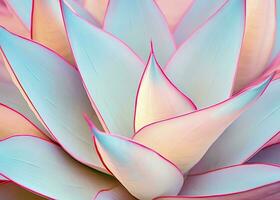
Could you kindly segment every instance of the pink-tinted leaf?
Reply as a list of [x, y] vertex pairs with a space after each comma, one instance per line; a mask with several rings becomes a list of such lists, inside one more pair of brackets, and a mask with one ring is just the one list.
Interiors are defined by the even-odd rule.
[[124, 187], [120, 186], [109, 189], [107, 189], [99, 191], [99, 192], [94, 199], [95, 200], [136, 200]]
[[30, 107], [35, 111], [37, 115], [51, 134], [62, 147], [76, 159], [92, 167], [98, 168], [102, 166], [92, 146], [91, 136], [86, 123], [83, 118], [83, 113], [87, 112], [93, 118], [95, 114], [91, 107], [78, 73], [74, 68], [53, 52], [36, 43], [19, 37], [3, 29], [0, 29], [0, 45], [7, 61], [6, 66], [22, 94], [28, 102]]
[[236, 0], [232, 1], [229, 1], [223, 6], [219, 12], [210, 19], [208, 23], [195, 32], [190, 38], [183, 43], [174, 55], [165, 69], [166, 73], [178, 88], [193, 100], [199, 108], [207, 107], [222, 101], [230, 96], [235, 73], [239, 56], [242, 40], [244, 28], [245, 9], [243, 0]]
[[144, 126], [152, 123], [179, 115], [188, 113], [196, 109], [195, 105], [193, 104], [191, 100], [178, 90], [170, 81], [162, 70], [154, 56], [152, 51], [145, 70], [143, 74], [140, 82], [136, 99], [135, 115], [135, 119], [134, 123], [135, 127], [135, 131], [137, 131]]
[[84, 5], [85, 9], [86, 9], [97, 19], [100, 24], [103, 24], [104, 19], [105, 15], [108, 5], [109, 0], [84, 0]]
[[176, 117], [149, 125], [145, 127], [135, 134], [134, 140], [143, 144], [155, 150], [174, 163], [185, 173], [186, 173], [200, 160], [214, 142], [233, 121], [238, 118], [244, 109], [252, 102], [259, 97], [268, 85], [271, 79], [271, 77], [258, 85], [244, 91], [238, 95], [227, 100], [219, 104], [188, 114]]
[[65, 199], [69, 200], [86, 199], [92, 199], [100, 190], [113, 187], [119, 184], [111, 177], [95, 171], [79, 163], [64, 152], [61, 147], [38, 138], [27, 136], [17, 136], [1, 141], [0, 144], [0, 172], [3, 176], [27, 189], [46, 197], [53, 199]]
[[137, 89], [141, 76], [141, 74], [144, 69], [144, 65], [140, 59], [126, 46], [120, 41], [103, 31], [91, 25], [73, 13], [64, 3], [62, 6], [64, 15], [65, 22], [69, 38], [79, 70], [92, 101], [92, 104], [97, 112], [105, 130], [108, 131], [122, 134], [126, 136], [131, 136], [133, 133], [133, 122], [134, 106]]
[[[170, 29], [173, 31], [178, 22], [180, 21], [184, 14], [188, 12], [192, 5], [195, 0], [172, 0], [174, 1], [166, 0], [156, 0], [156, 2], [159, 7], [163, 13], [168, 23]], [[207, 5], [209, 5], [208, 3]]]
[[200, 173], [219, 168], [243, 163], [253, 155], [275, 135], [280, 129], [280, 125], [279, 121], [280, 117], [280, 104], [279, 100], [280, 94], [280, 79], [271, 82], [264, 94], [259, 98], [255, 104], [246, 111], [234, 122], [230, 125], [216, 142], [211, 147], [204, 157], [192, 171], [194, 173]]
[[256, 164], [254, 165], [246, 165], [234, 166], [195, 176], [189, 176], [185, 182], [184, 186], [180, 193], [178, 197], [169, 197], [157, 198], [163, 200], [175, 200], [179, 199], [192, 200], [258, 200], [256, 199], [265, 200], [278, 200], [280, 196], [280, 168], [275, 166], [260, 164]]
[[169, 31], [168, 25], [157, 6], [155, 2], [150, 0], [110, 0], [108, 10], [105, 19], [104, 30], [108, 31], [122, 40], [130, 46], [143, 60], [147, 60], [149, 55], [150, 49], [150, 43], [152, 40], [154, 44], [155, 54], [157, 57], [159, 62], [162, 66], [166, 66], [165, 65], [171, 55], [175, 50], [175, 46], [172, 35]]
[[235, 82], [234, 87], [234, 92], [237, 92], [258, 77], [266, 68], [269, 61], [271, 51], [274, 45], [274, 42], [276, 26], [275, 0], [258, 1], [252, 0], [246, 0], [246, 21], [244, 38], [241, 51]]
[[105, 166], [126, 188], [131, 194], [139, 199], [151, 199], [163, 195], [176, 195], [180, 190], [184, 180], [182, 174], [178, 168], [160, 155], [152, 150], [128, 139], [113, 135], [105, 134], [99, 131], [90, 123], [91, 129], [93, 133], [96, 148]]
[[[183, 42], [188, 38], [189, 38], [194, 31], [205, 23], [207, 23], [207, 21], [211, 16], [217, 12], [220, 7], [224, 5], [223, 4], [227, 2], [227, 0], [208, 0], [206, 4], [204, 0], [193, 0], [193, 2], [190, 8], [189, 9], [181, 19], [177, 26], [176, 27], [174, 33], [174, 35], [177, 45], [179, 45]], [[170, 3], [174, 1], [169, 1]], [[162, 0], [157, 0], [160, 1]]]

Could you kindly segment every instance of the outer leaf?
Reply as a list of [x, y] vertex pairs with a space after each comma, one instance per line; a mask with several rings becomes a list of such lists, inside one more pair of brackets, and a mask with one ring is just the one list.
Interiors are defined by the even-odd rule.
[[0, 183], [0, 195], [3, 200], [24, 200], [22, 199], [31, 200], [45, 200], [45, 198], [38, 196], [28, 191], [21, 188], [15, 184], [11, 182], [3, 182], [5, 183]]
[[235, 0], [233, 1], [228, 1], [220, 11], [216, 15], [211, 18], [207, 24], [195, 32], [177, 51], [167, 66], [165, 70], [167, 74], [177, 87], [193, 100], [199, 108], [201, 108], [218, 103], [229, 97], [234, 79], [234, 74], [237, 65], [242, 39], [244, 27], [244, 0]]
[[156, 0], [156, 2], [166, 18], [167, 21], [170, 29], [173, 30], [177, 24], [181, 19], [184, 15], [186, 13], [187, 13], [195, 1], [193, 0], [177, 0], [173, 1], [167, 0]]
[[258, 199], [265, 200], [278, 200], [280, 196], [279, 187], [280, 189], [280, 171], [279, 167], [269, 165], [259, 164], [254, 165], [246, 165], [234, 166], [227, 168], [222, 169], [204, 174], [196, 176], [191, 176], [187, 179], [179, 196], [173, 197], [157, 198], [163, 200], [173, 200], [177, 199], [194, 200], [254, 200]]
[[144, 126], [152, 123], [179, 115], [188, 113], [196, 109], [195, 105], [193, 104], [191, 100], [177, 89], [170, 81], [164, 73], [159, 65], [152, 52], [140, 82], [137, 94], [135, 106], [135, 131], [137, 131]]
[[96, 147], [103, 162], [106, 167], [127, 189], [131, 194], [139, 199], [151, 199], [161, 195], [176, 195], [180, 190], [184, 180], [182, 174], [178, 168], [170, 162], [154, 151], [130, 140], [113, 135], [103, 134], [90, 124], [94, 137]]
[[214, 169], [243, 163], [253, 155], [280, 130], [280, 125], [279, 121], [280, 117], [280, 104], [279, 100], [280, 96], [280, 79], [272, 81], [267, 90], [255, 104], [241, 115], [232, 125], [227, 128], [223, 134], [211, 147], [204, 157], [194, 169], [192, 173], [199, 173]]
[[246, 0], [246, 25], [245, 29], [244, 40], [242, 46], [234, 87], [234, 92], [238, 92], [248, 84], [257, 78], [265, 69], [269, 63], [270, 54], [274, 44], [276, 25], [275, 0], [260, 1], [250, 0]]
[[79, 199], [90, 200], [96, 195], [99, 190], [112, 187], [117, 184], [112, 178], [106, 175], [103, 175], [79, 163], [66, 154], [59, 146], [34, 137], [26, 136], [18, 136], [0, 142], [0, 173], [9, 179], [27, 189], [49, 198], [56, 199], [78, 200]]
[[155, 48], [155, 53], [161, 65], [164, 66], [173, 52], [175, 51], [175, 45], [167, 24], [165, 20], [157, 6], [154, 1], [148, 0], [110, 0], [109, 6], [105, 20], [104, 29], [109, 32], [121, 39], [131, 47], [143, 60], [147, 60], [150, 50], [150, 42], [153, 41]]
[[134, 104], [136, 96], [137, 88], [143, 68], [143, 64], [139, 58], [135, 56], [131, 50], [126, 46], [115, 38], [99, 29], [89, 24], [77, 16], [64, 4], [62, 6], [66, 25], [71, 45], [81, 74], [85, 85], [91, 98], [93, 105], [99, 116], [100, 121], [103, 123], [103, 126], [107, 131], [121, 133], [126, 136], [130, 136], [133, 132], [133, 122]]
[[208, 0], [206, 4], [204, 0], [194, 0], [193, 3], [189, 9], [182, 18], [176, 27], [174, 33], [174, 35], [177, 45], [179, 45], [184, 42], [187, 38], [189, 38], [194, 31], [201, 26], [206, 23], [209, 18], [218, 11], [218, 9], [222, 7], [225, 2], [226, 4], [227, 0]]
[[266, 163], [271, 164], [280, 165], [280, 144], [278, 143], [276, 144], [274, 144], [263, 149], [259, 152], [253, 157], [247, 162], [249, 163]]
[[208, 108], [196, 111], [192, 113], [176, 117], [149, 125], [140, 130], [134, 137], [135, 140], [153, 149], [161, 154], [165, 157], [173, 162], [186, 174], [203, 156], [209, 148], [232, 122], [240, 116], [241, 112], [265, 90], [271, 79], [271, 77], [257, 86], [253, 87], [230, 99], [221, 103]]
[[79, 76], [76, 70], [62, 59], [51, 51], [31, 41], [25, 40], [0, 28], [0, 44], [3, 52], [8, 62], [7, 68], [17, 84], [19, 89], [28, 101], [29, 105], [34, 109], [41, 120], [55, 139], [62, 145], [65, 150], [78, 160], [92, 167], [101, 167], [101, 163], [92, 148], [93, 145], [87, 125], [83, 118], [83, 113], [86, 112], [93, 117], [94, 113], [88, 100]]

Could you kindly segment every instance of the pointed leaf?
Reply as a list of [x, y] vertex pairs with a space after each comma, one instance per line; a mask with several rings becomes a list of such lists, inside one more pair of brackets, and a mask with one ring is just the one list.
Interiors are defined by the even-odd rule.
[[179, 199], [192, 200], [255, 200], [259, 199], [264, 200], [278, 200], [280, 196], [280, 168], [275, 166], [259, 164], [255, 165], [246, 165], [234, 166], [227, 168], [222, 169], [204, 174], [196, 176], [191, 176], [187, 179], [179, 196], [175, 197], [157, 198], [163, 200], [175, 200]]
[[156, 0], [157, 5], [158, 5], [165, 17], [168, 23], [170, 30], [172, 30], [173, 31], [178, 22], [179, 22], [184, 15], [191, 7], [195, 0], [172, 0], [174, 1], [166, 0]]
[[246, 0], [246, 18], [244, 38], [241, 51], [234, 87], [234, 92], [237, 92], [258, 77], [265, 69], [269, 63], [270, 54], [274, 44], [274, 39], [276, 28], [276, 17], [275, 0], [260, 1], [250, 0]]
[[0, 142], [0, 173], [12, 181], [27, 189], [53, 199], [65, 199], [69, 200], [84, 199], [92, 199], [101, 189], [110, 188], [117, 184], [113, 178], [95, 171], [79, 163], [64, 152], [59, 146], [34, 137], [26, 136], [17, 136]]
[[91, 25], [76, 15], [64, 4], [62, 5], [65, 22], [67, 28], [68, 34], [78, 67], [95, 109], [99, 116], [100, 121], [103, 123], [103, 126], [106, 131], [121, 133], [126, 136], [133, 134], [133, 121], [134, 105], [137, 89], [144, 66], [140, 59], [129, 49], [125, 45], [115, 38], [99, 29]]
[[45, 198], [38, 196], [28, 191], [23, 189], [15, 184], [11, 182], [0, 183], [0, 195], [2, 199], [7, 200], [24, 200], [22, 199], [31, 200], [45, 200]]
[[276, 144], [274, 144], [263, 149], [259, 152], [253, 157], [247, 162], [249, 163], [264, 163], [271, 164], [280, 165], [280, 144], [278, 143]]
[[157, 62], [153, 53], [151, 53], [150, 57], [145, 70], [142, 76], [139, 86], [136, 100], [135, 117], [135, 131], [137, 131], [144, 126], [152, 123], [179, 115], [188, 113], [196, 109], [195, 105], [193, 104], [191, 100], [178, 90], [170, 81], [164, 73], [161, 68]]
[[236, 68], [243, 36], [244, 22], [244, 0], [237, 0], [235, 1], [228, 1], [220, 11], [210, 19], [208, 23], [195, 32], [177, 51], [174, 56], [170, 61], [165, 70], [167, 74], [177, 87], [193, 100], [199, 108], [207, 107], [207, 106], [215, 104], [226, 99], [230, 96]]
[[212, 146], [203, 158], [193, 170], [193, 173], [199, 173], [218, 168], [239, 164], [243, 163], [247, 160], [254, 154], [280, 130], [280, 125], [279, 121], [280, 117], [280, 104], [279, 100], [280, 96], [280, 79], [272, 81], [272, 82], [265, 92], [255, 104], [241, 115], [236, 121], [227, 128], [223, 134]]
[[179, 45], [184, 42], [187, 38], [189, 38], [194, 31], [207, 22], [208, 19], [220, 9], [227, 0], [208, 0], [206, 5], [205, 0], [194, 0], [190, 8], [189, 9], [181, 19], [176, 27], [175, 32], [174, 30], [174, 35], [177, 45]]
[[176, 195], [180, 190], [184, 180], [182, 174], [178, 168], [173, 164], [154, 151], [144, 146], [130, 140], [118, 136], [101, 133], [91, 124], [91, 128], [94, 135], [94, 139], [96, 147], [103, 162], [106, 167], [127, 189], [132, 195], [139, 199], [152, 199], [161, 195]]
[[155, 53], [161, 65], [164, 66], [173, 52], [175, 51], [175, 45], [167, 24], [162, 14], [158, 8], [155, 2], [150, 0], [110, 0], [110, 1], [106, 17], [105, 18], [104, 30], [108, 31], [122, 40], [130, 46], [143, 60], [147, 60], [150, 50], [150, 41], [154, 42], [155, 49]]
[[209, 148], [215, 141], [232, 122], [240, 116], [241, 112], [265, 90], [271, 79], [271, 77], [262, 83], [245, 91], [240, 94], [221, 103], [208, 108], [196, 111], [192, 113], [176, 117], [149, 125], [145, 127], [135, 134], [134, 140], [143, 144], [155, 150], [174, 163], [185, 173], [187, 172], [199, 161]]
[[90, 133], [86, 124], [83, 118], [83, 113], [87, 112], [90, 116], [94, 117], [94, 113], [88, 100], [78, 73], [75, 69], [53, 52], [31, 41], [21, 38], [0, 28], [0, 42], [1, 48], [7, 60], [7, 68], [17, 85], [19, 89], [30, 105], [55, 139], [59, 142], [68, 153], [81, 162], [93, 167], [100, 167], [101, 163], [92, 147], [92, 143]]

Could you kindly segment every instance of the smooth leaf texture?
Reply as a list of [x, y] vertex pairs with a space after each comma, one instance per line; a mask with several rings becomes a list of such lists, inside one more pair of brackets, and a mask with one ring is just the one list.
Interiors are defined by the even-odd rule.
[[93, 143], [86, 123], [83, 118], [83, 113], [87, 113], [93, 118], [95, 114], [91, 107], [77, 71], [71, 66], [53, 52], [31, 41], [23, 39], [0, 28], [0, 44], [3, 52], [8, 62], [6, 66], [14, 80], [18, 84], [18, 88], [28, 101], [30, 105], [55, 139], [62, 145], [65, 150], [78, 160], [90, 166], [99, 168], [101, 164], [95, 152], [92, 147]]
[[15, 85], [11, 82], [2, 82], [2, 79], [0, 82], [0, 104], [2, 104], [14, 110], [22, 115], [30, 121], [43, 132], [50, 137], [52, 137], [51, 136], [41, 122], [37, 119], [35, 115], [32, 111]]
[[85, 9], [86, 9], [97, 19], [100, 24], [103, 24], [104, 19], [108, 4], [109, 0], [84, 0], [84, 5]]
[[7, 2], [2, 0], [1, 4], [0, 5], [0, 25], [13, 32], [25, 37], [30, 37], [30, 34], [28, 29], [20, 19], [12, 8], [6, 3]]
[[0, 122], [1, 120], [0, 129], [0, 140], [8, 137], [14, 135], [22, 134], [25, 133], [47, 139], [48, 137], [43, 133], [30, 121], [22, 115], [14, 110], [0, 103]]
[[170, 29], [173, 30], [177, 24], [181, 19], [184, 15], [184, 14], [188, 12], [192, 5], [195, 0], [172, 0], [174, 1], [166, 0], [156, 0], [156, 2], [159, 7], [163, 13], [168, 23]]
[[45, 198], [38, 196], [28, 191], [23, 189], [15, 184], [11, 182], [3, 182], [5, 183], [0, 183], [0, 195], [3, 200], [21, 200], [25, 199], [26, 200], [45, 200]]
[[76, 15], [64, 4], [62, 4], [65, 22], [67, 28], [68, 34], [77, 64], [83, 79], [85, 85], [91, 98], [93, 107], [94, 107], [105, 130], [111, 132], [120, 133], [126, 136], [131, 136], [133, 133], [133, 123], [134, 105], [136, 97], [137, 88], [140, 80], [141, 74], [144, 69], [144, 65], [138, 57], [126, 46], [114, 37], [91, 25]]
[[253, 157], [247, 162], [249, 163], [266, 163], [271, 164], [280, 165], [280, 144], [278, 143], [276, 144], [274, 144], [263, 149], [259, 152]]
[[246, 23], [243, 43], [242, 46], [239, 63], [234, 86], [234, 92], [237, 92], [258, 77], [264, 71], [267, 66], [271, 53], [274, 43], [275, 34], [276, 28], [276, 17], [275, 0], [258, 1], [252, 0], [246, 0]]
[[199, 173], [214, 169], [243, 163], [254, 154], [280, 130], [280, 125], [279, 121], [280, 117], [280, 79], [272, 81], [272, 82], [264, 93], [253, 106], [246, 111], [232, 124], [227, 128], [223, 134], [212, 146], [197, 166], [193, 169], [193, 173]]
[[135, 118], [135, 131], [137, 131], [144, 126], [158, 121], [177, 116], [181, 114], [185, 114], [190, 112], [196, 109], [195, 105], [193, 104], [191, 100], [182, 93], [172, 84], [168, 78], [164, 73], [158, 63], [152, 51], [145, 70], [142, 76], [139, 86], [136, 99]]
[[208, 0], [206, 4], [204, 0], [193, 0], [193, 2], [190, 8], [189, 9], [181, 19], [177, 26], [176, 27], [174, 33], [174, 35], [177, 45], [179, 45], [184, 42], [187, 38], [189, 38], [194, 31], [201, 26], [206, 23], [209, 18], [223, 6], [223, 4], [227, 2], [227, 0]]
[[158, 196], [165, 195], [176, 195], [180, 190], [184, 181], [183, 175], [177, 167], [154, 151], [144, 146], [130, 140], [113, 135], [105, 134], [99, 131], [89, 122], [94, 138], [96, 148], [106, 168], [119, 180], [122, 185], [124, 185], [131, 194], [139, 199], [152, 199]]
[[67, 38], [64, 26], [60, 9], [59, 1], [53, 0], [48, 1], [42, 0], [33, 0], [32, 23], [32, 30], [31, 28], [32, 39], [39, 42], [52, 49], [61, 55], [71, 63], [74, 64], [74, 60], [69, 43], [67, 40]]
[[27, 29], [30, 30], [31, 24], [31, 16], [32, 4], [32, 0], [19, 0], [21, 1], [15, 0], [3, 0], [8, 4], [9, 4], [18, 17]]
[[153, 41], [154, 45], [155, 53], [161, 66], [165, 66], [166, 63], [171, 55], [175, 50], [175, 44], [172, 36], [169, 30], [167, 23], [164, 18], [162, 14], [154, 1], [148, 0], [110, 0], [108, 9], [104, 24], [104, 30], [108, 31], [122, 40], [130, 46], [143, 60], [147, 60], [150, 52], [150, 42]]
[[99, 192], [94, 199], [95, 200], [136, 200], [126, 189], [121, 186], [113, 188], [112, 189], [104, 190], [99, 191]]
[[270, 82], [271, 77], [255, 87], [253, 87], [248, 89], [240, 94], [221, 103], [208, 108], [196, 111], [192, 113], [176, 117], [146, 126], [135, 134], [134, 140], [143, 144], [146, 146], [151, 148], [158, 152], [165, 157], [176, 164], [184, 173], [187, 173], [203, 156], [209, 148], [230, 124], [239, 117], [242, 111], [253, 101], [260, 96]]
[[159, 198], [157, 199], [166, 200], [180, 199], [191, 200], [255, 200], [259, 199], [264, 200], [278, 200], [280, 196], [280, 172], [279, 167], [269, 165], [259, 164], [254, 165], [246, 165], [234, 166], [200, 175], [196, 176], [190, 176], [185, 183], [181, 192], [179, 196], [175, 197], [163, 198]]
[[0, 142], [0, 173], [9, 179], [25, 188], [50, 198], [55, 199], [80, 200], [78, 199], [90, 200], [102, 189], [110, 188], [118, 184], [113, 178], [95, 171], [77, 162], [63, 151], [59, 146], [34, 137], [26, 136], [16, 136]]
[[177, 51], [165, 69], [165, 71], [168, 76], [175, 85], [195, 102], [198, 108], [206, 107], [215, 104], [228, 98], [230, 95], [241, 46], [244, 27], [244, 19], [245, 9], [243, 0], [237, 0], [233, 1], [228, 1], [218, 13], [210, 19], [208, 23], [195, 32]]

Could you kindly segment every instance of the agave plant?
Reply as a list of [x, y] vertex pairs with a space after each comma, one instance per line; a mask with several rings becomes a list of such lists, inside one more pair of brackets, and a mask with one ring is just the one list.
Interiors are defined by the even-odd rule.
[[274, 0], [109, 0], [0, 0], [0, 47], [1, 51], [0, 94], [0, 199], [11, 200], [57, 199], [62, 200], [122, 200], [141, 199], [174, 200], [178, 199], [193, 200], [280, 200], [280, 81], [278, 72], [280, 65], [280, 0]]

